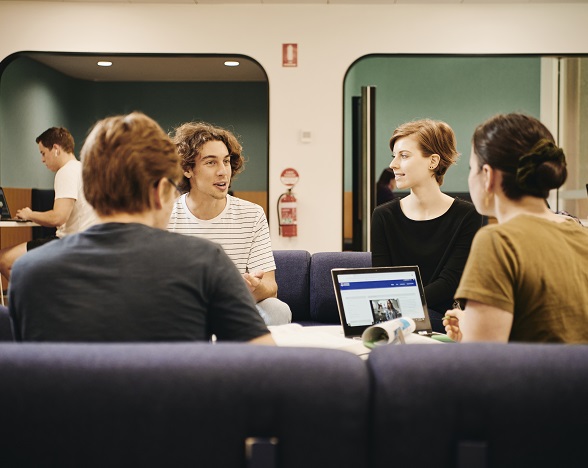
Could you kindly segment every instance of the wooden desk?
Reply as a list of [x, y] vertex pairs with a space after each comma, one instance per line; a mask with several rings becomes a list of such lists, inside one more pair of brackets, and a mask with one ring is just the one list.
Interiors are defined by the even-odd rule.
[[14, 221], [0, 220], [0, 228], [12, 228], [16, 227], [20, 228], [25, 227], [32, 227], [39, 226], [39, 225], [31, 221]]

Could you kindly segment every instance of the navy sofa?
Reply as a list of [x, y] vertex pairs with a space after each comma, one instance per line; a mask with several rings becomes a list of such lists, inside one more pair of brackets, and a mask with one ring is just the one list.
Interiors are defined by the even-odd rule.
[[[241, 344], [11, 344], [0, 344], [0, 467], [211, 467], [226, 468], [252, 466], [257, 467], [325, 468], [330, 466], [360, 468], [367, 466], [369, 386], [368, 369], [360, 359], [349, 353], [320, 349], [271, 348]], [[247, 466], [246, 442], [257, 438], [253, 458]]]
[[[585, 440], [588, 433], [588, 406], [582, 402], [588, 391], [588, 346], [467, 344], [389, 346], [375, 349], [367, 362], [343, 350], [257, 347], [245, 344], [8, 344], [0, 344], [0, 465], [4, 467], [140, 467], [183, 466], [235, 468], [344, 468], [383, 467], [438, 468], [585, 467]], [[252, 458], [245, 447], [251, 440], [257, 441]]]
[[331, 276], [331, 268], [371, 267], [371, 252], [320, 252], [312, 254], [304, 250], [275, 250], [274, 255], [276, 266], [276, 281], [278, 285], [278, 298], [290, 305], [293, 317], [291, 321], [307, 325], [330, 324], [340, 324], [339, 316]]
[[[582, 400], [588, 392], [588, 345], [491, 344], [461, 344], [388, 346], [375, 349], [366, 361], [348, 352], [328, 349], [258, 347], [244, 344], [31, 344], [3, 343], [0, 348], [0, 467], [189, 466], [234, 468], [321, 467], [499, 468], [520, 467], [585, 467], [584, 443], [588, 432], [588, 407]], [[310, 324], [339, 323], [330, 275], [331, 267], [370, 266], [370, 253], [310, 253], [300, 251], [275, 251], [279, 297], [290, 305], [296, 322]], [[7, 311], [0, 306], [0, 337], [9, 340]]]

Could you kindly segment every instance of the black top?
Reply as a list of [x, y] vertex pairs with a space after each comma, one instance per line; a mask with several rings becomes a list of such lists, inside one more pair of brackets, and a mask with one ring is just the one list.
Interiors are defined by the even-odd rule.
[[418, 265], [420, 270], [425, 290], [427, 305], [434, 310], [443, 311], [451, 307], [453, 299], [468, 257], [473, 237], [482, 224], [482, 218], [471, 203], [456, 198], [448, 210], [441, 216], [430, 220], [414, 221], [405, 216], [400, 205], [400, 199], [396, 199], [375, 208], [371, 223], [371, 245], [373, 266], [393, 266]]
[[235, 266], [220, 246], [205, 239], [177, 234], [139, 224], [106, 223], [93, 226], [83, 232], [54, 241], [30, 251], [15, 262], [11, 276], [9, 309], [12, 316], [17, 339], [25, 341], [106, 342], [166, 341], [207, 341], [214, 333], [219, 340], [247, 341], [268, 333], [245, 282]]

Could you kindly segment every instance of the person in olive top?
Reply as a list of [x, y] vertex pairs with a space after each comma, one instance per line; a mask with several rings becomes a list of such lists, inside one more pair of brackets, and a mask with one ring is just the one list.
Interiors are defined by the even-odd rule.
[[454, 131], [444, 122], [426, 119], [405, 123], [395, 130], [390, 141], [393, 157], [390, 167], [394, 172], [397, 189], [410, 189], [410, 194], [376, 207], [372, 215], [371, 236], [372, 266], [419, 265], [433, 330], [443, 333], [442, 314], [453, 305], [453, 298], [467, 260], [474, 235], [482, 224], [482, 218], [471, 203], [444, 194], [440, 188], [447, 170], [458, 158]]
[[588, 230], [573, 219], [551, 211], [545, 202], [550, 190], [560, 187], [568, 177], [564, 151], [556, 146], [553, 136], [541, 122], [530, 116], [516, 113], [496, 116], [483, 123], [475, 130], [470, 161], [469, 187], [476, 209], [484, 215], [496, 217], [498, 223], [484, 227], [475, 236], [470, 255], [455, 297], [466, 302], [465, 309], [449, 311], [444, 322], [448, 336], [457, 341], [588, 343]]

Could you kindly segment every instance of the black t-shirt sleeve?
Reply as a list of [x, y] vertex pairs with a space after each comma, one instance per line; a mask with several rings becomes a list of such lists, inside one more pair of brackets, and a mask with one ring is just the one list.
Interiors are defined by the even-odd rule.
[[445, 260], [438, 267], [439, 273], [435, 277], [425, 288], [425, 295], [427, 299], [427, 304], [434, 309], [441, 309], [450, 306], [456, 291], [468, 258], [472, 242], [476, 233], [482, 224], [482, 217], [476, 212], [474, 207], [468, 203], [460, 211], [458, 216], [452, 220], [455, 224], [454, 239], [448, 240], [450, 243]]
[[234, 264], [220, 247], [216, 253], [217, 259], [211, 269], [215, 278], [211, 283], [213, 290], [209, 307], [209, 318], [210, 334], [215, 334], [218, 340], [248, 341], [269, 333], [267, 328], [257, 309], [252, 295], [249, 291], [245, 282]]

